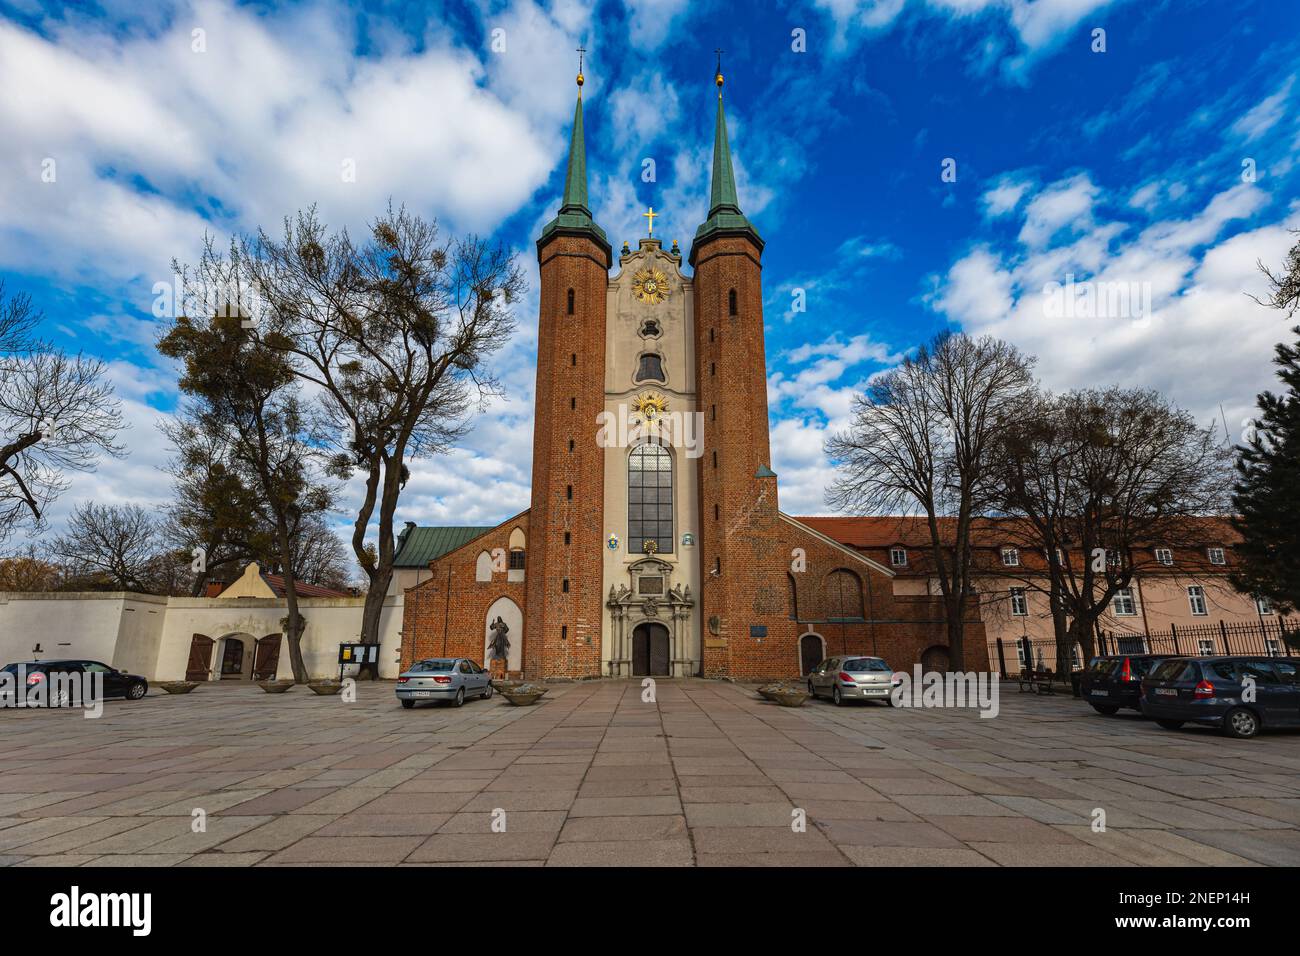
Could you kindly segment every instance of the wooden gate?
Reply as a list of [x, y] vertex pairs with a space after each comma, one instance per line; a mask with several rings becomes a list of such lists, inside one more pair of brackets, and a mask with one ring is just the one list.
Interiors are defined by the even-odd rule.
[[253, 673], [253, 680], [272, 680], [276, 678], [282, 638], [282, 634], [272, 634], [256, 640]]
[[200, 634], [193, 634], [186, 674], [186, 681], [208, 681], [214, 643], [212, 639]]

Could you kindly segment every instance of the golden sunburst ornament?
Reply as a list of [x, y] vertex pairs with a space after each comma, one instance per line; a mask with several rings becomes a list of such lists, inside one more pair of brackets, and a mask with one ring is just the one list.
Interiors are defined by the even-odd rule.
[[668, 411], [669, 405], [666, 397], [657, 393], [651, 392], [637, 396], [632, 403], [633, 410], [643, 416], [647, 423], [653, 423], [662, 415]]
[[632, 287], [634, 294], [639, 300], [652, 305], [663, 302], [668, 296], [667, 276], [658, 269], [647, 267], [636, 272], [633, 277]]

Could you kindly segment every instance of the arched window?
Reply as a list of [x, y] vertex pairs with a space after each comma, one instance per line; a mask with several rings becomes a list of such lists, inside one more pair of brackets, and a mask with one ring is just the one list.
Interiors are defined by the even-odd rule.
[[865, 618], [861, 580], [856, 574], [846, 569], [836, 569], [826, 576], [826, 595], [828, 618], [835, 620], [860, 620]]
[[670, 451], [652, 442], [636, 446], [629, 455], [628, 483], [628, 546], [631, 554], [645, 553], [646, 541], [653, 541], [656, 553], [671, 553], [674, 549], [674, 528], [672, 490], [673, 466]]
[[787, 576], [789, 585], [789, 594], [790, 618], [797, 620], [799, 614], [798, 610], [797, 585], [794, 574], [787, 572]]
[[653, 353], [645, 353], [640, 356], [639, 365], [634, 381], [638, 382], [647, 381], [665, 382], [665, 378], [662, 366], [662, 359], [660, 355]]
[[733, 316], [737, 315], [737, 296], [735, 288], [729, 290], [729, 300], [728, 305], [729, 311], [729, 315]]
[[574, 289], [570, 288], [567, 293], [567, 314], [573, 315], [575, 311], [575, 294]]

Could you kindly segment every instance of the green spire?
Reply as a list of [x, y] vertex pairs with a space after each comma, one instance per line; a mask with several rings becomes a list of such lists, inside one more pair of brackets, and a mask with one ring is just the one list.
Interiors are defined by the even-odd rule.
[[738, 214], [740, 213], [721, 93], [719, 90], [716, 116], [711, 195], [709, 215], [712, 216], [724, 207]]
[[587, 206], [588, 198], [582, 100], [580, 91], [575, 108], [566, 176], [566, 181], [561, 213], [573, 210], [590, 214]]
[[723, 235], [744, 235], [751, 239], [761, 252], [764, 242], [740, 209], [728, 137], [722, 97], [722, 76], [719, 68], [716, 78], [718, 95], [709, 215], [696, 232], [689, 260], [694, 265], [697, 251], [707, 240]]
[[571, 135], [563, 199], [558, 215], [545, 226], [538, 241], [539, 256], [543, 245], [556, 234], [590, 236], [602, 249], [608, 262], [611, 251], [605, 232], [593, 221], [588, 204], [586, 158], [581, 89], [584, 79], [580, 71], [577, 79], [579, 90]]

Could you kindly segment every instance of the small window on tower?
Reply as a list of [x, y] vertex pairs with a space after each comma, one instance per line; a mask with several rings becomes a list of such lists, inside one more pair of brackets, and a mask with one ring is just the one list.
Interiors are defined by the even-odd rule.
[[649, 319], [644, 322], [641, 328], [640, 333], [642, 337], [648, 337], [652, 338], [659, 337], [661, 333], [660, 327], [658, 321], [653, 319]]
[[665, 381], [662, 365], [662, 357], [652, 352], [641, 355], [637, 372], [634, 380], [638, 382], [647, 381], [656, 381], [661, 382]]
[[737, 315], [737, 297], [735, 288], [734, 289], [729, 290], [729, 315], [733, 316]]
[[571, 366], [576, 366], [577, 363], [576, 358], [577, 360], [576, 352], [571, 355]]
[[574, 289], [570, 288], [567, 293], [567, 312], [569, 315], [573, 315], [575, 311], [575, 294]]

